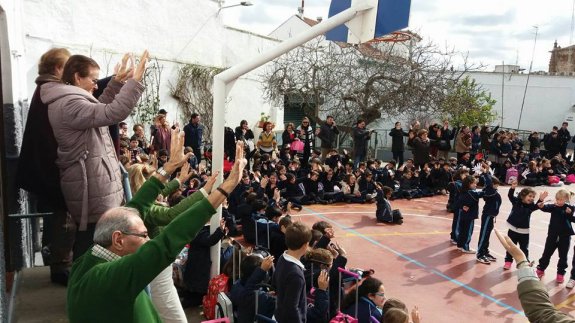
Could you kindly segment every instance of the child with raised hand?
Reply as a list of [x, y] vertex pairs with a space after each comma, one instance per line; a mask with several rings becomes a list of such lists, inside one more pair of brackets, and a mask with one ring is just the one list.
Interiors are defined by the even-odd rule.
[[[568, 204], [569, 200], [571, 194], [566, 190], [562, 189], [557, 192], [555, 197], [556, 201], [554, 204], [539, 205], [541, 211], [551, 213], [546, 242], [542, 257], [539, 259], [539, 263], [537, 267], [536, 273], [539, 278], [543, 276], [553, 254], [558, 248], [559, 259], [557, 266], [557, 270], [556, 283], [564, 283], [564, 276], [568, 267], [567, 258], [570, 246], [570, 242], [571, 236], [575, 234], [572, 227], [571, 222], [575, 221], [573, 214], [573, 207]], [[569, 282], [570, 289], [575, 285], [575, 281], [572, 274], [572, 278]]]
[[502, 198], [498, 191], [499, 181], [496, 177], [492, 177], [489, 171], [489, 165], [483, 163], [482, 167], [484, 170], [482, 175], [484, 180], [483, 198], [485, 202], [482, 213], [480, 235], [478, 244], [477, 261], [484, 264], [489, 264], [496, 261], [496, 258], [489, 253], [489, 241], [491, 233], [494, 227], [495, 219], [499, 212], [500, 207], [502, 203]]
[[[510, 214], [507, 220], [508, 229], [508, 236], [514, 243], [519, 244], [520, 248], [528, 259], [529, 255], [528, 247], [529, 241], [529, 230], [531, 213], [539, 208], [537, 204], [544, 201], [544, 199], [548, 196], [548, 192], [545, 191], [540, 194], [539, 200], [536, 204], [535, 201], [536, 192], [531, 188], [523, 188], [517, 197], [515, 197], [515, 190], [517, 186], [517, 181], [514, 180], [508, 193], [508, 197], [513, 206]], [[511, 253], [510, 255], [507, 251], [505, 259], [504, 270], [509, 270], [511, 267], [513, 259]]]

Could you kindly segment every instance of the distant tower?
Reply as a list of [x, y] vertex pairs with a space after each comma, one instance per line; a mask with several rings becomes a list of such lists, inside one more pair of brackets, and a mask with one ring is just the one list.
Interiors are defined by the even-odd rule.
[[549, 63], [549, 68], [548, 72], [551, 73], [557, 73], [558, 71], [558, 67], [559, 59], [558, 59], [560, 47], [558, 45], [557, 40], [555, 40], [553, 48], [551, 52], [551, 57]]

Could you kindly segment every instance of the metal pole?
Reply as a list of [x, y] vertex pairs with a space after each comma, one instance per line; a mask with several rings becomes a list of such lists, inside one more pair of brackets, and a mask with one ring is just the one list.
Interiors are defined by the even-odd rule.
[[503, 126], [504, 114], [504, 97], [505, 79], [505, 64], [503, 60], [502, 62], [503, 66], [502, 75], [502, 86], [501, 105], [501, 124], [499, 125]]
[[528, 87], [529, 82], [532, 69], [535, 52], [538, 33], [538, 26], [534, 26], [535, 30], [535, 34], [534, 43], [531, 61], [527, 78], [522, 102], [520, 114], [518, 122], [517, 130], [520, 130], [520, 125], [523, 111], [525, 102], [526, 94]]
[[[217, 179], [214, 187], [219, 186], [223, 179], [224, 138], [225, 112], [225, 100], [229, 91], [237, 78], [261, 66], [270, 61], [318, 36], [322, 35], [334, 28], [351, 20], [359, 14], [374, 7], [365, 3], [345, 10], [334, 16], [314, 26], [308, 30], [283, 42], [268, 52], [259, 55], [252, 59], [236, 65], [215, 76], [213, 83], [213, 123], [212, 134], [213, 142], [212, 151], [213, 155], [212, 162], [212, 171], [220, 170], [220, 175]], [[215, 276], [219, 274], [220, 264], [220, 255], [221, 243], [218, 243], [211, 248], [210, 253], [212, 262], [211, 271], [211, 277]], [[219, 223], [221, 219], [221, 206], [210, 220], [210, 232], [212, 233], [219, 227]]]

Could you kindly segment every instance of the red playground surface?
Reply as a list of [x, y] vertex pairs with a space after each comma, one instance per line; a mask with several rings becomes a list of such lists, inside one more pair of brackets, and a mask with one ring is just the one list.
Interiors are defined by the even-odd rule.
[[[301, 212], [293, 214], [295, 219], [311, 225], [315, 222], [324, 220], [332, 224], [336, 233], [336, 239], [347, 251], [349, 260], [348, 267], [371, 268], [375, 269], [375, 276], [384, 282], [387, 297], [400, 298], [411, 308], [415, 305], [419, 306], [423, 322], [526, 322], [516, 291], [517, 281], [514, 264], [511, 271], [503, 271], [504, 250], [494, 234], [490, 235], [490, 252], [497, 258], [497, 262], [487, 265], [476, 262], [475, 255], [462, 253], [449, 242], [452, 215], [445, 210], [447, 196], [436, 196], [431, 198], [392, 201], [392, 207], [400, 209], [404, 217], [403, 225], [378, 224], [375, 220], [375, 204], [354, 204], [316, 205], [305, 207]], [[570, 273], [573, 250], [569, 251], [569, 267], [563, 284], [559, 285], [555, 282], [557, 253], [552, 258], [543, 280], [554, 304], [562, 311], [575, 315], [575, 293], [565, 288]], [[549, 213], [535, 211], [531, 217], [530, 258], [537, 263], [542, 254], [549, 220]], [[504, 200], [495, 227], [507, 234], [506, 220], [512, 207], [507, 197], [508, 188], [502, 186], [499, 190]], [[536, 192], [549, 191], [548, 203], [553, 203], [557, 188], [537, 187]], [[471, 247], [476, 249], [481, 219], [477, 219], [475, 225]], [[480, 209], [484, 206], [481, 200]]]

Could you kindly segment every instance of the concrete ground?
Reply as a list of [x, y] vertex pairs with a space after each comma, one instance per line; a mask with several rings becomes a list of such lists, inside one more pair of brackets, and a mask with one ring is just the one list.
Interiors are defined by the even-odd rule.
[[[317, 205], [306, 207], [294, 217], [310, 225], [319, 220], [328, 221], [335, 227], [336, 239], [348, 252], [348, 267], [375, 268], [375, 276], [384, 282], [387, 297], [396, 297], [407, 303], [408, 307], [419, 306], [424, 322], [527, 322], [517, 296], [515, 270], [502, 271], [504, 251], [493, 234], [490, 248], [499, 261], [488, 265], [477, 263], [474, 255], [463, 254], [450, 244], [449, 237], [452, 215], [445, 211], [446, 196], [437, 196], [429, 198], [392, 201], [392, 207], [401, 209], [406, 222], [400, 226], [377, 224], [375, 220], [375, 204], [357, 204]], [[49, 271], [46, 266], [24, 270], [16, 292], [17, 300], [15, 308], [16, 322], [66, 322], [65, 309], [65, 289], [49, 283]], [[565, 313], [575, 314], [575, 294], [554, 281], [557, 258], [555, 253], [543, 279], [555, 306]], [[530, 258], [536, 262], [542, 254], [550, 215], [536, 210], [531, 219]], [[500, 192], [503, 198], [503, 205], [495, 226], [502, 232], [507, 232], [505, 223], [511, 208], [507, 195], [508, 187], [501, 187]], [[555, 192], [560, 188], [536, 187], [537, 193], [547, 189], [550, 194], [547, 202], [553, 203]], [[198, 310], [189, 311], [189, 322], [202, 322]], [[476, 249], [480, 223], [478, 219], [473, 235], [472, 247]], [[571, 269], [572, 250], [570, 252], [568, 274]], [[563, 187], [574, 191], [575, 185]]]
[[[23, 323], [61, 323], [68, 322], [66, 314], [66, 288], [58, 285], [52, 284], [49, 278], [49, 267], [44, 266], [25, 269], [20, 273], [19, 284], [17, 284], [15, 291], [14, 313], [12, 322]], [[189, 322], [201, 322], [203, 319], [200, 308], [186, 309], [187, 318]]]

